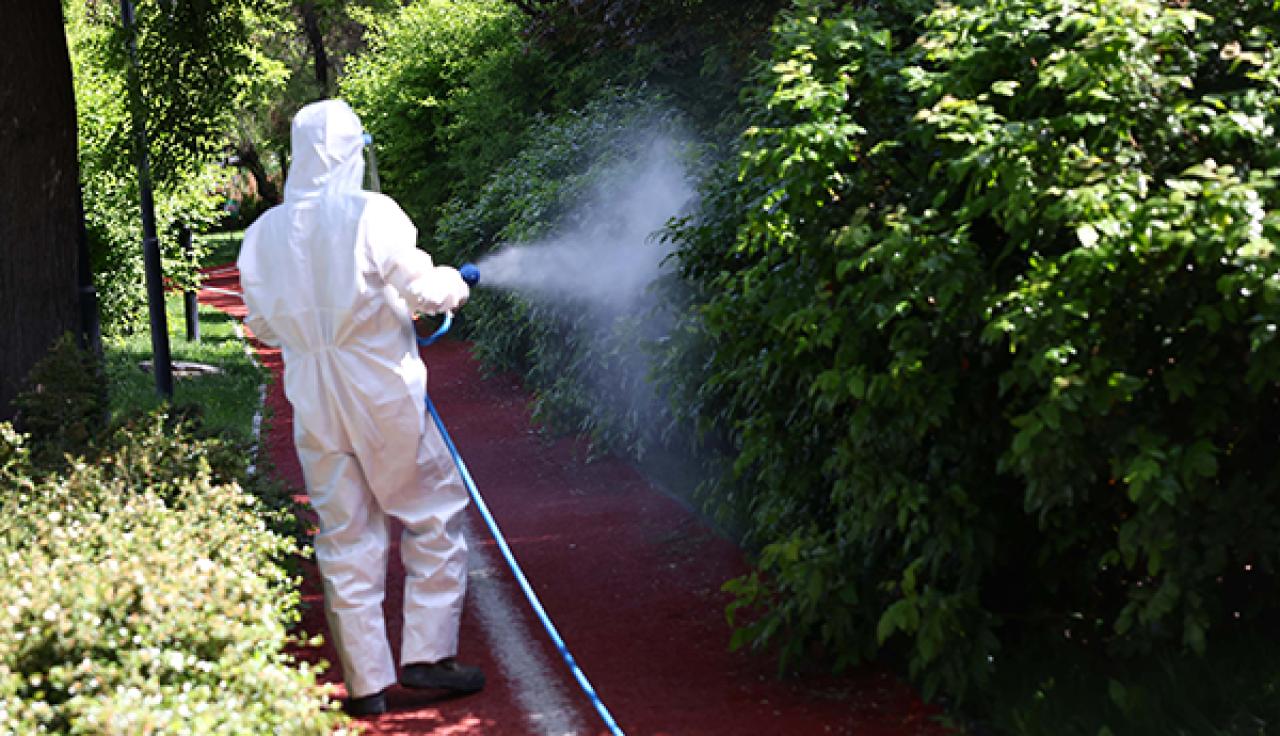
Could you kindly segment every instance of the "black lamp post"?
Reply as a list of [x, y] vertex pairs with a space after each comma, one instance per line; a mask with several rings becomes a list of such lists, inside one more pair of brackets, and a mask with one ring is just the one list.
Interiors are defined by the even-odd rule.
[[[201, 338], [199, 321], [197, 292], [193, 289], [187, 289], [184, 293], [184, 307], [186, 327], [186, 339], [191, 342], [199, 342]], [[192, 230], [186, 224], [180, 228], [179, 237], [184, 257], [195, 266], [195, 255]]]
[[132, 0], [121, 0], [120, 4], [129, 57], [128, 77], [132, 123], [139, 182], [143, 231], [143, 252], [153, 354], [153, 368], [157, 393], [166, 398], [172, 398], [173, 392], [172, 364], [168, 334], [160, 250], [156, 227], [154, 206], [141, 87], [137, 72], [137, 48]]

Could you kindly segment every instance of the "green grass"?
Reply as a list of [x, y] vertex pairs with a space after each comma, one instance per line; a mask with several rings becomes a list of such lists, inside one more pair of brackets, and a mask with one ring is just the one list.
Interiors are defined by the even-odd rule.
[[[172, 360], [197, 362], [215, 366], [222, 370], [222, 374], [174, 379], [173, 407], [198, 414], [209, 431], [226, 432], [243, 439], [251, 438], [253, 417], [259, 409], [258, 387], [266, 378], [266, 372], [252, 363], [245, 352], [245, 343], [235, 335], [234, 326], [236, 320], [212, 308], [200, 306], [201, 342], [195, 343], [186, 340], [181, 294], [171, 294], [167, 302], [167, 314]], [[150, 333], [145, 330], [132, 336], [104, 338], [105, 363], [110, 389], [111, 414], [118, 416], [139, 408], [157, 408], [162, 402], [156, 392], [153, 374], [139, 368], [141, 361], [149, 361], [152, 356]]]
[[[252, 418], [259, 409], [258, 387], [267, 377], [266, 372], [253, 364], [244, 352], [245, 344], [234, 332], [236, 320], [213, 308], [201, 306], [199, 312], [201, 340], [196, 343], [186, 341], [182, 295], [169, 294], [166, 307], [171, 354], [173, 361], [187, 361], [211, 365], [221, 369], [222, 374], [180, 378], [175, 375], [173, 405], [184, 411], [198, 414], [208, 429], [215, 432], [227, 432], [246, 440], [252, 433]], [[161, 404], [152, 374], [141, 369], [140, 364], [153, 358], [149, 329], [136, 334], [104, 338], [105, 361], [110, 390], [111, 414], [118, 416], [139, 409], [152, 409]], [[224, 265], [235, 262], [243, 237], [243, 230], [197, 235], [204, 252], [202, 264], [206, 266]]]
[[232, 263], [236, 260], [243, 237], [243, 230], [198, 235], [197, 237], [206, 250], [201, 262], [205, 266], [218, 266]]

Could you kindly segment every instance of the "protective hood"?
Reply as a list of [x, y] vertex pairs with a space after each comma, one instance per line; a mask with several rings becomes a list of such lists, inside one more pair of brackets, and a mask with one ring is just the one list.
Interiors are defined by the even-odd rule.
[[358, 117], [345, 102], [338, 100], [324, 100], [306, 106], [297, 113], [292, 123], [291, 138], [291, 162], [285, 189], [285, 200], [296, 200], [328, 194], [359, 191], [363, 185], [364, 163], [362, 153], [364, 142], [362, 124]]

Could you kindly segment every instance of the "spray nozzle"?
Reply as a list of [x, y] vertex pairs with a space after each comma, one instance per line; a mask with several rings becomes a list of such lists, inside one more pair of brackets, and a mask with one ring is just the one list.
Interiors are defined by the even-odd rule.
[[459, 268], [459, 273], [464, 281], [470, 287], [475, 287], [480, 280], [480, 272], [477, 266], [473, 263], [466, 263]]

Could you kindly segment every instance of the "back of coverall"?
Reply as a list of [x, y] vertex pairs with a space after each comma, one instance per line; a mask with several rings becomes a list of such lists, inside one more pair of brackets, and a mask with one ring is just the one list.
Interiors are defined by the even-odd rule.
[[311, 501], [320, 519], [314, 550], [324, 583], [326, 612], [350, 696], [361, 697], [379, 692], [397, 680], [382, 609], [389, 548], [388, 515], [404, 524], [400, 550], [406, 571], [402, 663], [433, 662], [455, 655], [465, 589], [467, 548], [460, 527], [468, 496], [436, 427], [423, 416], [427, 374], [416, 345], [412, 313], [451, 311], [467, 298], [467, 287], [454, 269], [434, 266], [429, 256], [415, 247], [416, 229], [393, 199], [363, 190], [362, 123], [344, 102], [329, 100], [303, 107], [292, 123], [292, 158], [283, 204], [268, 211], [246, 231], [238, 263], [249, 317], [245, 321], [259, 339], [283, 348], [285, 392], [294, 409], [295, 439]]

